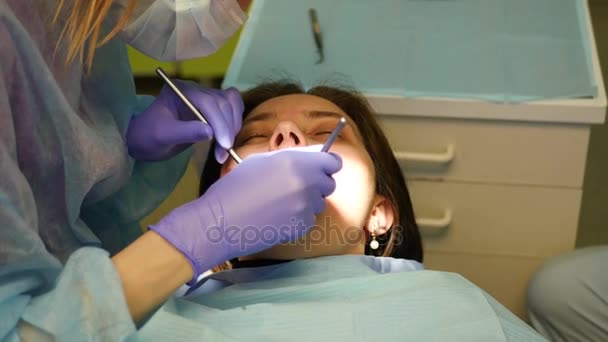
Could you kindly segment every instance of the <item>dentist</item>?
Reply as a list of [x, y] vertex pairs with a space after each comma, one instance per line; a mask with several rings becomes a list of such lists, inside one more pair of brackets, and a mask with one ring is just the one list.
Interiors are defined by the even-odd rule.
[[[215, 52], [246, 20], [243, 10], [249, 1], [225, 0], [172, 1], [130, 0], [1, 0], [0, 9], [0, 277], [0, 340], [103, 340], [118, 341], [130, 336], [177, 287], [195, 280], [203, 272], [231, 258], [251, 254], [301, 236], [313, 225], [316, 214], [324, 209], [325, 199], [336, 187], [331, 175], [341, 169], [341, 159], [329, 153], [288, 151], [249, 158], [212, 186], [204, 196], [177, 208], [142, 235], [137, 222], [160, 203], [179, 180], [189, 158], [190, 144], [215, 138], [219, 145], [214, 157], [223, 163], [241, 125], [243, 105], [238, 91], [205, 89], [191, 83], [179, 82], [180, 89], [206, 114], [211, 126], [200, 123], [166, 87], [154, 98], [136, 96], [125, 44], [129, 44], [148, 55], [164, 61], [198, 57]], [[238, 233], [227, 239], [221, 236], [224, 229], [245, 226], [249, 228], [277, 227], [277, 239], [242, 244]], [[210, 231], [221, 234], [210, 239]]]

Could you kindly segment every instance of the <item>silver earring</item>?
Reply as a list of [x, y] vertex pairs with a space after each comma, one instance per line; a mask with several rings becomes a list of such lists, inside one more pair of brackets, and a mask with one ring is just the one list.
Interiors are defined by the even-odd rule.
[[371, 232], [372, 237], [372, 241], [370, 241], [370, 248], [373, 250], [377, 250], [379, 247], [379, 243], [376, 239], [376, 233], [375, 235], [377, 228], [377, 224], [378, 223], [374, 222], [372, 224], [372, 234]]

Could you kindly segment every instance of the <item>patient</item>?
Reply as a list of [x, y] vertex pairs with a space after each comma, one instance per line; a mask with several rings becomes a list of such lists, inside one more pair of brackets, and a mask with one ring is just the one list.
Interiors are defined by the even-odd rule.
[[[297, 241], [276, 246], [259, 253], [231, 261], [232, 269], [227, 266], [203, 279], [184, 296], [169, 300], [138, 333], [141, 339], [175, 340], [176, 334], [184, 340], [311, 340], [364, 341], [368, 340], [515, 341], [541, 341], [545, 340], [483, 291], [457, 274], [422, 270], [423, 251], [421, 241], [403, 174], [366, 100], [354, 91], [323, 86], [304, 91], [296, 84], [287, 81], [261, 84], [243, 94], [245, 109], [243, 127], [236, 139], [235, 149], [243, 159], [252, 154], [289, 148], [314, 148], [319, 150], [343, 115], [349, 122], [330, 150], [343, 158], [343, 169], [335, 174], [336, 190], [327, 200], [326, 210], [317, 217], [316, 226]], [[201, 194], [215, 181], [236, 166], [230, 161], [221, 166], [209, 157], [202, 175]]]
[[[340, 117], [346, 117], [348, 124], [329, 150], [338, 154], [343, 158], [343, 168], [334, 177], [336, 181], [336, 190], [327, 200], [327, 210], [317, 217], [317, 224], [305, 237], [293, 243], [278, 246], [241, 260], [263, 259], [270, 260], [298, 259], [330, 255], [361, 254], [410, 259], [422, 262], [423, 254], [421, 241], [410, 198], [401, 169], [393, 155], [391, 149], [366, 100], [353, 92], [330, 87], [317, 86], [305, 93], [297, 84], [287, 82], [265, 83], [242, 94], [245, 107], [243, 126], [235, 140], [235, 150], [243, 159], [252, 154], [289, 148], [323, 144], [337, 124]], [[201, 178], [208, 182], [201, 184], [201, 195], [219, 177], [235, 166], [233, 161], [222, 166], [209, 157]], [[373, 238], [379, 242], [379, 248], [373, 251], [369, 246]]]

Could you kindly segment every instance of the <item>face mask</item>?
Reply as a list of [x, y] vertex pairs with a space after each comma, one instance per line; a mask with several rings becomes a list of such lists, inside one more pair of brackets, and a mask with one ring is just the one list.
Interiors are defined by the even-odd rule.
[[213, 53], [229, 39], [246, 20], [246, 16], [235, 0], [139, 0], [133, 15], [129, 23], [121, 32], [121, 37], [125, 42], [147, 55], [161, 61], [173, 61], [201, 57]]

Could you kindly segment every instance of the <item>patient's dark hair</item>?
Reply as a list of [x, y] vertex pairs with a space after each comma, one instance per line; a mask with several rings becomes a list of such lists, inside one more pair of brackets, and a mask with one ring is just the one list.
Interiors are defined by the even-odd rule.
[[[386, 256], [416, 260], [422, 262], [423, 258], [423, 251], [420, 234], [416, 223], [410, 196], [406, 185], [403, 173], [380, 126], [375, 119], [375, 115], [366, 99], [359, 92], [343, 87], [318, 86], [306, 91], [298, 84], [291, 81], [274, 81], [264, 83], [242, 93], [244, 104], [244, 119], [256, 107], [266, 101], [279, 96], [295, 94], [309, 94], [323, 98], [333, 103], [343, 110], [353, 121], [361, 134], [364, 145], [372, 160], [375, 168], [376, 178], [376, 193], [385, 196], [392, 204], [395, 215], [395, 220], [392, 228], [386, 234], [376, 237], [381, 246], [376, 250], [372, 250], [366, 243], [365, 255]], [[209, 154], [201, 177], [200, 192], [201, 196], [220, 176], [221, 166], [213, 157], [214, 147], [209, 150]]]

